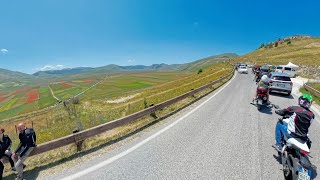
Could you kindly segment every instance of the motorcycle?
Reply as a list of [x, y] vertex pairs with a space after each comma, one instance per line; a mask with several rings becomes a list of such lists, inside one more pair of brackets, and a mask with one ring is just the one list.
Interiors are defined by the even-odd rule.
[[258, 110], [261, 110], [262, 106], [267, 105], [268, 101], [267, 94], [269, 90], [267, 88], [259, 87], [258, 86], [257, 90], [256, 105]]
[[259, 82], [261, 78], [260, 73], [261, 72], [257, 71], [255, 73], [255, 77], [254, 78], [255, 82]]
[[[310, 155], [309, 155], [312, 142], [308, 139], [307, 141], [301, 139], [295, 138], [290, 137], [290, 138], [283, 136], [282, 139], [282, 148], [281, 152], [278, 152], [279, 156], [280, 158], [281, 156], [281, 160], [283, 167], [283, 173], [286, 180], [310, 180], [312, 176], [311, 175], [313, 167], [309, 159]], [[283, 118], [279, 118], [280, 123], [283, 123]]]

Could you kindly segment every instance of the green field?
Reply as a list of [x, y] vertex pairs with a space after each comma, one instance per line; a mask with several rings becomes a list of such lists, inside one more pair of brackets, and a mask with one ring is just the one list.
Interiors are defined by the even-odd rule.
[[125, 74], [112, 77], [108, 78], [100, 84], [95, 87], [87, 92], [81, 99], [86, 100], [108, 100], [113, 99], [117, 97], [121, 97], [126, 96], [134, 91], [137, 91], [174, 80], [189, 76], [189, 74], [181, 73], [182, 74], [176, 73], [163, 73], [161, 72], [157, 73], [151, 72], [153, 73], [139, 73]]
[[56, 97], [57, 96], [59, 99], [64, 100], [65, 100], [74, 96], [84, 91], [92, 85], [91, 83], [85, 83], [82, 81], [74, 81], [70, 82], [64, 82], [69, 85], [71, 86], [65, 86], [61, 83], [50, 84], [50, 86], [52, 89]]
[[47, 107], [56, 103], [56, 99], [54, 99], [48, 87], [40, 87], [39, 90], [39, 109], [43, 109], [43, 108]]

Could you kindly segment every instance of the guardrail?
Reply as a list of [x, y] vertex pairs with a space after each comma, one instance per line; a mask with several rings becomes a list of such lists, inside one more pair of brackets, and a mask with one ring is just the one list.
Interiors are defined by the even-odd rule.
[[226, 79], [234, 74], [235, 68], [228, 74], [229, 75], [224, 76], [219, 79], [212, 82], [208, 84], [179, 96], [145, 109], [128, 116], [109, 122], [89, 129], [72, 134], [55, 140], [44, 143], [39, 145], [34, 149], [30, 155], [31, 156], [43, 153], [51, 150], [71, 144], [80, 142], [86, 139], [113, 129], [127, 124], [145, 116], [153, 113], [158, 110], [160, 110], [171, 105], [191, 96], [220, 82]]
[[308, 85], [307, 84], [306, 82], [303, 86], [304, 88], [310, 92], [318, 97], [320, 97], [320, 92], [317, 90]]

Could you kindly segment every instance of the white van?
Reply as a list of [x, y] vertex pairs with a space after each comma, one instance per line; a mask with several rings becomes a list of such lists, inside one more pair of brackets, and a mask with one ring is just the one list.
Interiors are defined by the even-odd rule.
[[275, 72], [285, 73], [288, 74], [289, 77], [293, 78], [297, 76], [296, 70], [293, 68], [289, 66], [277, 66], [275, 70]]

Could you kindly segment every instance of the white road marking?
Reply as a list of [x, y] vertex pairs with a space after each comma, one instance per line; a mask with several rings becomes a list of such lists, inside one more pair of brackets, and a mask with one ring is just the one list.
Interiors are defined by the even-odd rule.
[[200, 108], [205, 104], [212, 99], [217, 95], [225, 88], [229, 85], [236, 76], [237, 73], [235, 73], [234, 77], [217, 92], [212, 96], [208, 99], [202, 103], [194, 109], [189, 112], [171, 124], [167, 126], [151, 136], [141, 142], [121, 153], [102, 162], [87, 169], [82, 171], [66, 177], [61, 180], [73, 180], [81, 177], [97, 170], [121, 158], [127, 155], [140, 147], [153, 139], [160, 135], [174, 126], [194, 112]]

